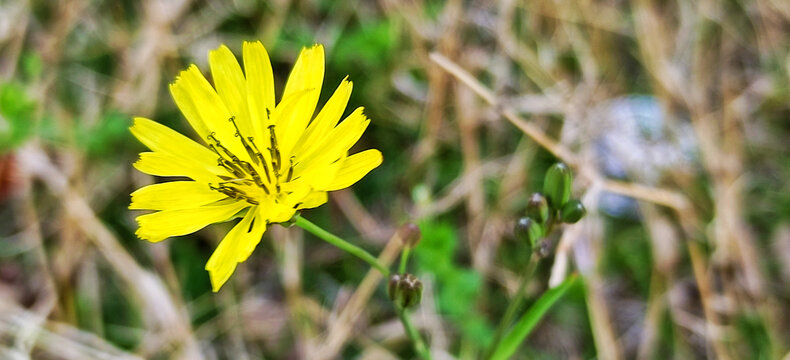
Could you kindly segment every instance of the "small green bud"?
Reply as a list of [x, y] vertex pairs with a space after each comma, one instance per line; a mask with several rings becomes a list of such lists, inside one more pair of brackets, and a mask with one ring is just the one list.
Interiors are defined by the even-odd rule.
[[408, 247], [412, 248], [416, 247], [421, 239], [421, 232], [419, 228], [416, 224], [412, 223], [406, 223], [399, 227], [397, 233], [403, 244]]
[[397, 286], [401, 279], [401, 275], [397, 274], [392, 274], [389, 279], [387, 287], [387, 293], [390, 300], [395, 301], [397, 297]]
[[528, 217], [522, 217], [517, 220], [515, 227], [514, 232], [516, 236], [519, 240], [526, 240], [530, 247], [533, 247], [539, 239], [543, 237], [543, 226], [532, 219]]
[[576, 199], [573, 199], [569, 201], [562, 207], [560, 215], [560, 220], [563, 222], [572, 224], [578, 222], [586, 213], [586, 209], [580, 201]]
[[390, 276], [388, 284], [388, 297], [394, 302], [397, 307], [404, 309], [412, 308], [419, 304], [421, 300], [423, 285], [416, 277], [410, 274], [398, 275], [397, 273]]
[[549, 214], [549, 209], [547, 201], [545, 197], [540, 193], [533, 193], [530, 197], [529, 201], [527, 205], [527, 215], [539, 223], [543, 224], [547, 221]]
[[546, 173], [544, 181], [544, 194], [548, 200], [548, 204], [554, 209], [561, 209], [564, 204], [569, 200], [571, 194], [572, 180], [572, 173], [570, 168], [566, 164], [559, 162], [550, 167]]

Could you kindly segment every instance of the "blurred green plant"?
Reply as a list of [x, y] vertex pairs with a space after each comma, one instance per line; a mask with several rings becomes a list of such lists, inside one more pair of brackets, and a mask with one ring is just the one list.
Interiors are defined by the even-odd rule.
[[[89, 156], [104, 158], [107, 149], [111, 149], [124, 142], [127, 136], [130, 123], [128, 116], [115, 111], [109, 111], [101, 115], [101, 119], [91, 126], [87, 125], [85, 122], [77, 122], [75, 129], [75, 138], [76, 142], [85, 152]], [[111, 157], [106, 158], [111, 159]]]
[[531, 253], [526, 268], [520, 276], [519, 286], [514, 297], [509, 303], [494, 335], [493, 340], [487, 350], [485, 359], [508, 359], [529, 335], [539, 320], [543, 317], [553, 304], [557, 302], [572, 284], [574, 278], [567, 279], [563, 284], [544, 293], [515, 323], [512, 329], [506, 332], [525, 299], [526, 286], [530, 281], [539, 260], [548, 256], [550, 245], [548, 238], [560, 223], [576, 223], [586, 214], [585, 208], [579, 200], [571, 198], [573, 177], [571, 169], [563, 163], [556, 163], [547, 170], [544, 178], [543, 193], [533, 193], [527, 205], [526, 216], [519, 218], [516, 222], [514, 230], [517, 239], [526, 244]]
[[0, 83], [0, 152], [4, 152], [12, 149], [22, 144], [34, 131], [34, 119], [36, 104], [26, 93], [26, 88], [21, 84], [14, 82], [7, 82], [5, 83]]
[[489, 343], [493, 335], [493, 330], [482, 313], [470, 306], [478, 301], [484, 283], [479, 274], [472, 270], [464, 268], [456, 264], [458, 237], [454, 226], [447, 222], [426, 220], [419, 223], [423, 234], [423, 240], [415, 251], [416, 262], [419, 271], [430, 275], [434, 280], [439, 311], [448, 317], [453, 324], [458, 327], [463, 337], [478, 347], [483, 347]]
[[575, 284], [578, 277], [574, 275], [565, 280], [562, 284], [545, 292], [527, 311], [522, 318], [519, 319], [512, 329], [503, 339], [490, 358], [492, 360], [501, 360], [510, 358], [552, 306], [561, 299], [566, 292]]

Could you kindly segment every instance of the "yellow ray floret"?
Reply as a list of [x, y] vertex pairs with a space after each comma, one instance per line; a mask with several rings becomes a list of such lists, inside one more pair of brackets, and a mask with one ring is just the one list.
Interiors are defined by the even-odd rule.
[[240, 65], [229, 48], [224, 45], [209, 52], [209, 64], [213, 86], [194, 64], [181, 72], [169, 87], [174, 101], [202, 143], [197, 142], [152, 120], [136, 118], [130, 130], [151, 151], [142, 153], [134, 165], [139, 171], [152, 175], [170, 177], [185, 177], [189, 179], [146, 186], [132, 193], [130, 209], [156, 211], [137, 217], [139, 238], [154, 242], [194, 232], [210, 224], [242, 217], [221, 241], [206, 265], [214, 292], [218, 291], [234, 272], [237, 265], [249, 257], [269, 224], [289, 221], [298, 210], [320, 206], [327, 201], [327, 192], [351, 186], [383, 162], [381, 153], [373, 148], [350, 156], [348, 151], [360, 138], [370, 122], [360, 107], [342, 120], [352, 89], [352, 83], [345, 78], [314, 119], [324, 77], [324, 48], [319, 44], [302, 50], [291, 72], [279, 103], [275, 101], [273, 72], [267, 51], [260, 42], [244, 42], [242, 51], [244, 63]]

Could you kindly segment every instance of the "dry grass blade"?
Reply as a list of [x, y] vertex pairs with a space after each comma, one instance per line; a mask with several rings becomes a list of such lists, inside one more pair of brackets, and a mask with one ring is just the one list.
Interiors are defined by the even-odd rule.
[[31, 145], [18, 152], [21, 165], [29, 167], [25, 170], [34, 175], [45, 183], [52, 194], [61, 199], [67, 213], [72, 216], [85, 235], [105, 257], [135, 296], [141, 303], [146, 315], [146, 320], [154, 331], [162, 335], [156, 339], [159, 343], [156, 351], [175, 345], [181, 348], [173, 355], [177, 358], [190, 359], [202, 359], [203, 356], [192, 334], [190, 323], [183, 310], [158, 277], [139, 266], [120, 244], [115, 236], [97, 217], [85, 200], [68, 185], [68, 181], [58, 168], [52, 164], [42, 150]]
[[491, 90], [487, 88], [470, 74], [448, 58], [438, 53], [431, 53], [430, 59], [453, 75], [466, 86], [471, 89], [492, 106], [496, 107], [505, 118], [540, 145], [570, 166], [580, 168], [579, 175], [588, 177], [593, 182], [600, 182], [602, 187], [608, 191], [671, 207], [679, 211], [684, 211], [688, 206], [688, 202], [683, 195], [673, 191], [639, 184], [626, 183], [605, 179], [595, 170], [590, 167], [584, 167], [579, 162], [576, 155], [561, 144], [551, 138], [537, 126], [526, 121], [519, 116], [509, 107], [503, 104]]

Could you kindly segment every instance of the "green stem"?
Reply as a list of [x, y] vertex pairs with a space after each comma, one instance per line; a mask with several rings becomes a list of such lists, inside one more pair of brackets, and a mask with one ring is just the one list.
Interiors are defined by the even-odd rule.
[[405, 309], [397, 309], [401, 321], [405, 329], [407, 334], [411, 340], [413, 344], [415, 351], [425, 360], [431, 360], [431, 355], [429, 350], [423, 341], [421, 336], [412, 323]]
[[294, 224], [309, 232], [327, 242], [365, 261], [373, 267], [380, 271], [385, 277], [388, 277], [390, 273], [389, 269], [384, 265], [375, 257], [363, 249], [346, 241], [341, 238], [330, 233], [318, 226], [298, 215], [294, 216]]
[[[318, 226], [298, 215], [294, 216], [294, 224], [309, 232], [327, 242], [365, 261], [380, 271], [385, 277], [389, 277], [390, 273], [389, 269], [381, 263], [373, 256], [363, 249], [346, 241], [341, 238], [330, 233]], [[399, 308], [397, 311], [405, 329], [414, 346], [416, 352], [425, 360], [431, 360], [430, 352], [421, 337], [411, 322], [405, 310]], [[401, 273], [404, 272], [407, 259], [411, 249], [407, 247], [402, 254], [400, 269]]]
[[498, 346], [506, 330], [512, 322], [517, 311], [525, 301], [525, 293], [526, 287], [538, 262], [537, 257], [533, 252], [531, 254], [526, 268], [520, 279], [518, 288], [514, 298], [509, 304], [502, 319], [498, 325], [491, 344], [486, 352], [485, 360], [486, 359], [490, 358], [494, 351]]
[[411, 247], [407, 245], [408, 246], [405, 246], [401, 254], [399, 270], [398, 274], [405, 274], [409, 255], [410, 255]]

